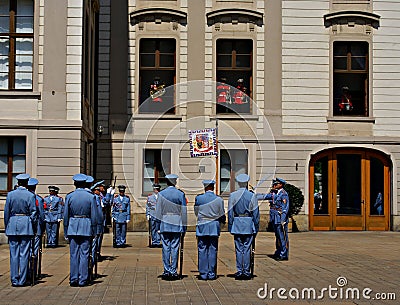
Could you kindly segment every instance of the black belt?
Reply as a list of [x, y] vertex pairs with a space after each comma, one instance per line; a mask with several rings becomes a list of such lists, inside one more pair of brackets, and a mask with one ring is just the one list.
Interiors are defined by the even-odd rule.
[[74, 215], [73, 218], [88, 218], [88, 216], [84, 215]]
[[246, 213], [244, 214], [234, 214], [234, 217], [250, 217], [250, 215]]

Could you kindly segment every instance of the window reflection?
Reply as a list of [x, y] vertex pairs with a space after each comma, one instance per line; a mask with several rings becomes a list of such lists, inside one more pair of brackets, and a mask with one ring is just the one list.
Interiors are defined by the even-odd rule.
[[328, 211], [328, 157], [324, 157], [315, 162], [314, 167], [314, 214], [329, 214]]
[[370, 215], [384, 215], [384, 200], [383, 196], [384, 192], [384, 165], [379, 159], [375, 158], [370, 158], [370, 182], [371, 180], [370, 187]]

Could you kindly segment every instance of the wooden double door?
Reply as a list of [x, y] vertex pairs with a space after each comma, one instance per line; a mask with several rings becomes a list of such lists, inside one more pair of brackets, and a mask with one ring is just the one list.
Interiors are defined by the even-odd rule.
[[390, 193], [391, 187], [390, 175], [391, 163], [389, 158], [385, 155], [372, 150], [338, 149], [332, 149], [320, 153], [313, 156], [310, 163], [310, 208], [309, 212], [310, 218], [310, 230], [390, 230]]

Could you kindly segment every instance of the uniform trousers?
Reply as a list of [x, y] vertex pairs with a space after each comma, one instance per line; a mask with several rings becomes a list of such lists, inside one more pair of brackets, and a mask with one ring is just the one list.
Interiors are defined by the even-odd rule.
[[281, 257], [279, 258], [288, 258], [289, 252], [288, 228], [288, 224], [286, 222], [284, 225], [278, 224], [274, 224], [274, 228], [276, 240], [276, 244], [277, 250], [274, 255]]
[[90, 241], [91, 237], [87, 236], [69, 236], [70, 244], [70, 283], [82, 285], [86, 285], [88, 282], [88, 265], [89, 261]]
[[50, 246], [56, 246], [57, 237], [58, 229], [58, 222], [46, 222], [46, 227], [47, 241], [47, 245]]
[[238, 275], [251, 276], [250, 270], [251, 250], [251, 245], [254, 237], [250, 234], [243, 235], [241, 234], [235, 234], [234, 236], [234, 240], [236, 255], [236, 261], [237, 273]]
[[173, 275], [177, 274], [178, 259], [179, 251], [180, 240], [181, 232], [161, 232], [162, 246], [162, 257], [164, 268], [164, 274], [168, 274]]
[[218, 236], [198, 236], [198, 266], [200, 277], [205, 280], [208, 279], [212, 279], [216, 277], [216, 265], [217, 261], [218, 241]]
[[161, 241], [161, 238], [159, 233], [158, 232], [160, 229], [160, 222], [157, 218], [153, 217], [150, 217], [151, 234], [152, 244], [153, 245], [160, 245]]
[[11, 283], [14, 285], [20, 286], [24, 285], [27, 279], [29, 260], [29, 256], [31, 252], [31, 248], [32, 236], [21, 235], [19, 236], [15, 235], [13, 236], [8, 236], [9, 245], [10, 253], [10, 271]]
[[123, 223], [115, 223], [116, 227], [116, 245], [119, 246], [125, 245], [126, 241], [126, 237], [127, 223], [125, 222]]

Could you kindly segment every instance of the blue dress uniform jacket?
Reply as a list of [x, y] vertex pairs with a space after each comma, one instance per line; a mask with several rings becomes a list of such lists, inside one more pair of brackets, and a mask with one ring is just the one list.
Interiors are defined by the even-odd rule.
[[79, 188], [74, 191], [68, 194], [65, 201], [64, 216], [64, 235], [69, 238], [71, 236], [86, 236], [90, 237], [94, 235], [96, 231], [97, 221], [97, 205], [95, 197], [93, 194], [88, 192], [84, 189]]
[[118, 195], [114, 198], [112, 210], [112, 216], [116, 223], [126, 223], [127, 220], [130, 220], [130, 198], [126, 195], [121, 198], [121, 197], [122, 196]]
[[45, 206], [46, 206], [45, 211], [45, 221], [48, 222], [58, 222], [58, 220], [63, 218], [63, 213], [62, 215], [63, 209], [63, 198], [59, 196], [49, 195], [44, 198]]
[[6, 230], [6, 236], [21, 235], [32, 236], [35, 234], [37, 227], [37, 216], [36, 199], [35, 195], [30, 192], [24, 187], [18, 187], [16, 190], [9, 192], [6, 199], [6, 203], [4, 211], [4, 219]]
[[245, 188], [240, 188], [240, 189], [230, 194], [228, 205], [228, 229], [231, 234], [256, 234], [259, 229], [259, 221], [260, 217], [257, 198], [255, 194], [249, 191]]
[[223, 199], [215, 194], [213, 191], [208, 191], [203, 194], [196, 196], [195, 201], [194, 211], [196, 216], [198, 220], [196, 228], [196, 236], [220, 236], [220, 223], [219, 218], [225, 215]]
[[27, 278], [29, 261], [30, 247], [33, 237], [37, 229], [37, 216], [36, 197], [24, 187], [18, 187], [17, 189], [8, 193], [4, 210], [4, 220], [6, 231], [6, 235], [8, 236], [10, 252], [10, 272], [11, 282], [13, 286], [21, 286], [25, 285]]
[[165, 189], [159, 193], [156, 209], [156, 217], [161, 220], [160, 231], [161, 233], [166, 232], [177, 232], [179, 233], [186, 232], [187, 215], [186, 198], [184, 193], [173, 186], [170, 186]]
[[196, 235], [198, 238], [198, 266], [200, 278], [204, 280], [212, 280], [216, 278], [217, 252], [218, 254], [218, 237], [220, 234], [220, 220], [223, 221], [225, 217], [224, 205], [223, 200], [212, 191], [211, 190], [197, 196], [195, 199], [194, 211], [197, 218]]
[[158, 232], [160, 229], [160, 220], [156, 218], [156, 206], [158, 195], [158, 194], [153, 193], [147, 197], [146, 210], [146, 216], [150, 218], [149, 220], [151, 235], [151, 242], [152, 246], [157, 246], [161, 244], [161, 240], [160, 236]]
[[288, 221], [289, 199], [289, 197], [287, 193], [284, 189], [280, 189], [277, 194], [273, 197], [273, 201], [270, 208], [271, 220], [272, 220], [274, 224], [280, 224]]
[[238, 188], [240, 189], [230, 194], [228, 205], [229, 210], [228, 213], [228, 230], [234, 235], [234, 239], [236, 256], [236, 264], [237, 272], [234, 277], [241, 278], [251, 278], [250, 267], [251, 245], [259, 229], [259, 219], [260, 217], [257, 198], [256, 194], [249, 191], [245, 188]]
[[130, 201], [129, 197], [125, 195], [122, 197], [119, 195], [115, 195], [112, 208], [112, 218], [114, 219], [116, 227], [115, 233], [116, 233], [115, 239], [117, 248], [125, 245], [126, 241], [127, 221], [131, 220], [130, 219]]
[[179, 252], [180, 238], [181, 233], [186, 232], [187, 216], [187, 204], [185, 194], [173, 186], [170, 186], [160, 192], [157, 200], [156, 213], [156, 217], [161, 220], [160, 228], [162, 243], [162, 257], [164, 268], [163, 276], [170, 277], [177, 277], [178, 253]]

